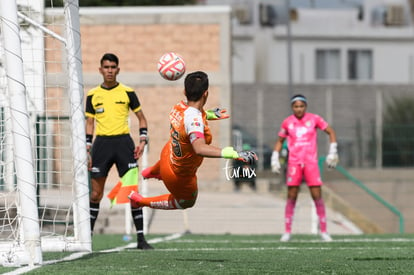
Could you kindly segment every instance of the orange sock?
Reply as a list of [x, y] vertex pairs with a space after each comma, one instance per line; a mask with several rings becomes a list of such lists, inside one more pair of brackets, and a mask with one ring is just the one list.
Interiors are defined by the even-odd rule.
[[172, 194], [165, 194], [163, 195], [151, 197], [144, 197], [140, 200], [139, 204], [142, 206], [145, 206], [156, 209], [161, 209], [168, 210], [181, 209], [181, 207], [177, 204], [175, 199]]

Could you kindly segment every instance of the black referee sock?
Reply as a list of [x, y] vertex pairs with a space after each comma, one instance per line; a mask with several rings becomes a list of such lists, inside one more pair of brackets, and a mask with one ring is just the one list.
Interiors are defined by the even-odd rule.
[[100, 205], [99, 203], [94, 203], [90, 202], [90, 218], [91, 228], [91, 232], [93, 232], [94, 226], [97, 219], [99, 213], [99, 209]]
[[145, 239], [143, 229], [143, 213], [142, 208], [132, 208], [131, 206], [131, 211], [132, 217], [136, 230], [137, 235], [137, 239], [138, 243], [139, 243], [146, 240]]

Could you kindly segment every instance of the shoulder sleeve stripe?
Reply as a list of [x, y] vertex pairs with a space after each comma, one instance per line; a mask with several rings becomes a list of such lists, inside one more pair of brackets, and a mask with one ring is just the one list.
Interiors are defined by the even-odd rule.
[[86, 99], [86, 102], [85, 111], [88, 115], [88, 113], [92, 116], [96, 115], [95, 114], [95, 109], [93, 108], [92, 101], [92, 96], [94, 95], [88, 95]]
[[140, 103], [136, 94], [134, 91], [126, 91], [126, 92], [128, 96], [130, 101], [129, 105], [132, 111], [135, 112], [139, 111], [141, 107]]
[[142, 109], [140, 105], [139, 107], [131, 110], [135, 113], [141, 110]]
[[94, 118], [95, 116], [96, 115], [86, 112], [85, 113], [86, 118], [87, 117]]

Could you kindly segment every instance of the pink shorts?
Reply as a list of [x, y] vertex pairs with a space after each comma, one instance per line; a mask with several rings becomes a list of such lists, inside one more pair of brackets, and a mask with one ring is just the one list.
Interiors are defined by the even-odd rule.
[[288, 168], [286, 178], [286, 186], [300, 186], [303, 180], [305, 180], [308, 186], [320, 186], [323, 184], [320, 175], [319, 167], [317, 163], [312, 163], [308, 164], [288, 164]]

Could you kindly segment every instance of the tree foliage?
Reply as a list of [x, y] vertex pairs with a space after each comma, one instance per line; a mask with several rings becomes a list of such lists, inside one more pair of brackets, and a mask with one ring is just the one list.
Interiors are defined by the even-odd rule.
[[383, 119], [383, 165], [391, 167], [394, 166], [414, 166], [414, 98], [410, 97], [395, 97], [385, 108]]

